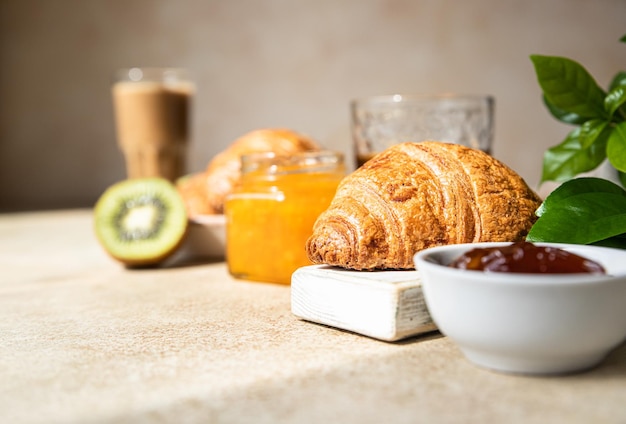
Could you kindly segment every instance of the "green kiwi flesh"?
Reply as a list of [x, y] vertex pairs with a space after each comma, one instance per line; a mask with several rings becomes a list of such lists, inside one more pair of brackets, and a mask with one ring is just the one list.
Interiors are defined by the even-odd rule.
[[128, 266], [146, 266], [157, 265], [169, 257], [181, 244], [187, 232], [188, 220], [184, 203], [174, 185], [167, 180], [160, 178], [138, 178], [121, 181], [109, 187], [99, 198], [94, 209], [94, 222], [97, 238], [107, 252], [114, 258]]

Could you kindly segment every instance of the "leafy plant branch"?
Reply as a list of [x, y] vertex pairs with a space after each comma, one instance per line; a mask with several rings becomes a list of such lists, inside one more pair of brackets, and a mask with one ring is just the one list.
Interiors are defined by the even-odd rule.
[[[529, 232], [526, 240], [582, 244], [596, 244], [626, 249], [626, 190], [610, 181], [598, 178], [575, 178], [580, 174], [594, 170], [607, 159], [618, 173], [622, 186], [626, 186], [626, 72], [621, 71], [616, 74], [605, 92], [582, 65], [568, 58], [552, 56], [532, 55], [531, 59], [543, 94], [543, 102], [553, 117], [562, 122], [575, 126], [561, 143], [548, 149], [544, 154], [541, 182], [552, 181], [564, 182], [547, 197], [537, 212], [538, 219]], [[626, 35], [619, 40], [626, 43]]]
[[[588, 71], [577, 62], [567, 58], [553, 56], [531, 55], [538, 81], [543, 93], [543, 101], [552, 116], [562, 122], [576, 126], [561, 143], [547, 150], [544, 155], [541, 182], [550, 181], [563, 182], [596, 168], [607, 158], [612, 166], [619, 172], [622, 185], [626, 185], [626, 72], [620, 71], [615, 75], [606, 91], [602, 89]], [[626, 42], [626, 35], [619, 41]]]

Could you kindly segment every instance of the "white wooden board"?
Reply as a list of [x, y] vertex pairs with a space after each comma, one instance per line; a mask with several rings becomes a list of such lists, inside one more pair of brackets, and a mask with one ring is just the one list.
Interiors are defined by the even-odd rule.
[[291, 289], [291, 312], [301, 319], [350, 331], [385, 341], [394, 341], [436, 330], [426, 306], [423, 296], [419, 272], [415, 270], [399, 271], [378, 271], [370, 272], [346, 270], [324, 265], [313, 265], [298, 269], [292, 276]]

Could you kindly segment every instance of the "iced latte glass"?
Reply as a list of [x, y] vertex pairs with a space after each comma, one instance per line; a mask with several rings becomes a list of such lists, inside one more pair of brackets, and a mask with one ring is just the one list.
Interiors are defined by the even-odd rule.
[[118, 144], [125, 157], [128, 178], [153, 177], [161, 177], [173, 181], [186, 173], [186, 157], [190, 131], [191, 102], [195, 89], [186, 71], [181, 69], [167, 68], [131, 68], [118, 70], [112, 89]]

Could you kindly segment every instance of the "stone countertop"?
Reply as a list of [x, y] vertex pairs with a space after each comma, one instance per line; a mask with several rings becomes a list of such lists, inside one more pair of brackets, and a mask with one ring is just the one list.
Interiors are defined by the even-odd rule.
[[315, 423], [319, 422], [364, 423], [469, 423], [626, 423], [626, 345], [619, 347], [599, 367], [585, 373], [554, 377], [530, 377], [495, 373], [472, 366], [449, 340], [437, 332], [393, 344], [298, 320], [290, 312], [290, 287], [231, 279], [224, 263], [176, 262], [163, 269], [127, 270], [107, 256], [93, 237], [91, 210], [66, 211], [0, 215], [0, 423]]

